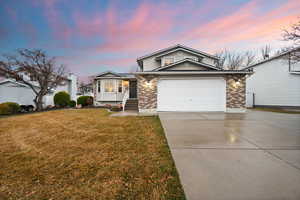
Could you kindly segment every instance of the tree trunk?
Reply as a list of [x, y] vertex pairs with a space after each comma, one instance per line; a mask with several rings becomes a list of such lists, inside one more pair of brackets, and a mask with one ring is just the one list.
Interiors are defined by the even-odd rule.
[[36, 107], [36, 111], [40, 111], [43, 110], [43, 103], [42, 99], [43, 101], [43, 96], [39, 95], [37, 95], [34, 100], [35, 105]]

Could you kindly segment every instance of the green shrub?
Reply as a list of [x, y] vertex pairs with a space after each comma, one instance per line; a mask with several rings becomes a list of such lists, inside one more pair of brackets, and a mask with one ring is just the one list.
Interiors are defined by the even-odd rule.
[[82, 105], [84, 108], [84, 106], [88, 106], [93, 105], [93, 97], [91, 96], [80, 96], [79, 98], [78, 96], [77, 102], [78, 106], [79, 104]]
[[55, 106], [61, 107], [65, 107], [69, 105], [70, 101], [70, 95], [66, 92], [62, 91], [57, 93], [56, 93], [54, 97], [54, 102]]
[[69, 106], [71, 107], [75, 107], [76, 105], [76, 101], [72, 100], [69, 102]]
[[6, 102], [1, 104], [0, 105], [0, 115], [14, 114], [19, 112], [20, 110], [20, 108], [19, 104], [12, 102]]

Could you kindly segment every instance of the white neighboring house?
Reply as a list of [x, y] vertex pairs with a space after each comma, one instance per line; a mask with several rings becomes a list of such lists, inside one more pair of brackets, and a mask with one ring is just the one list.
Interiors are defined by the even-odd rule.
[[251, 107], [254, 105], [260, 107], [289, 107], [300, 108], [300, 62], [295, 63], [291, 58], [292, 54], [299, 53], [300, 47], [295, 49], [291, 50], [275, 56], [269, 58], [250, 66], [244, 69], [252, 69], [254, 73], [246, 79], [246, 91], [247, 93], [246, 98], [247, 106]]
[[[21, 105], [31, 105], [35, 106], [35, 105], [33, 101], [35, 97], [35, 94], [30, 87], [15, 80], [11, 79], [2, 78], [0, 81], [0, 103], [7, 102], [15, 102]], [[45, 107], [54, 105], [53, 98], [56, 93], [61, 91], [65, 91], [69, 93], [70, 95], [72, 100], [76, 100], [77, 86], [77, 78], [74, 74], [69, 74], [66, 81], [65, 85], [59, 86], [50, 94], [46, 95], [43, 100], [44, 104], [42, 105]], [[38, 88], [38, 83], [36, 87]], [[30, 80], [29, 76], [28, 79]]]

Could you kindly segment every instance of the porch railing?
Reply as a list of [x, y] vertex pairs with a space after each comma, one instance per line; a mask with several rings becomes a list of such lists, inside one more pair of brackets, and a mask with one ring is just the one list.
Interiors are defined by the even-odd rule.
[[124, 95], [123, 98], [122, 102], [122, 106], [123, 112], [125, 110], [125, 106], [127, 101], [129, 98], [129, 90], [126, 90]]

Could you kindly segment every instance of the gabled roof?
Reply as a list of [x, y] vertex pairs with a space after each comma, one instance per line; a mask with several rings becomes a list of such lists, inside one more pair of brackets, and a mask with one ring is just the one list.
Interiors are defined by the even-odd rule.
[[150, 54], [148, 54], [144, 56], [137, 58], [137, 61], [140, 65], [140, 61], [146, 58], [151, 57], [156, 55], [158, 56], [162, 54], [168, 53], [170, 51], [179, 50], [183, 51], [187, 51], [187, 52], [195, 54], [201, 57], [205, 56], [213, 59], [218, 60], [219, 58], [213, 55], [197, 50], [183, 45], [178, 44], [174, 46], [173, 46], [163, 49], [156, 51]]
[[[95, 78], [99, 78], [107, 74], [112, 74], [119, 78], [134, 78], [134, 75], [131, 73], [119, 73], [111, 71], [107, 71], [103, 72], [99, 74], [96, 75]], [[111, 77], [106, 77], [109, 78]]]
[[[0, 85], [7, 83], [11, 83], [24, 87], [30, 87], [27, 85], [11, 79], [5, 79], [1, 81], [0, 80]], [[38, 86], [33, 86], [36, 87], [40, 87]]]
[[197, 62], [189, 58], [185, 58], [185, 59], [175, 62], [166, 66], [160, 67], [153, 70], [151, 71], [161, 71], [172, 67], [176, 65], [188, 62], [201, 66], [209, 68], [216, 70], [221, 70], [221, 68], [216, 67], [212, 65], [207, 64], [199, 62]]
[[251, 65], [244, 68], [245, 69], [249, 69], [264, 63], [271, 61], [275, 59], [286, 55], [292, 52], [296, 51], [300, 51], [300, 47], [297, 47], [292, 49], [279, 54], [271, 57], [267, 59], [263, 60]]
[[115, 72], [111, 71], [106, 71], [104, 72], [103, 72], [99, 74], [98, 74], [94, 77], [98, 77], [108, 74], [112, 74], [116, 76], [121, 77], [121, 75]]

